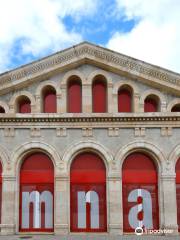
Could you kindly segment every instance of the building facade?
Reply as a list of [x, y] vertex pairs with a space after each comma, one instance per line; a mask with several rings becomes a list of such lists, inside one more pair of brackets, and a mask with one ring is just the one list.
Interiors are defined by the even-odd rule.
[[137, 227], [141, 227], [145, 229], [171, 229], [175, 236], [180, 230], [180, 75], [175, 73], [94, 45], [86, 42], [77, 45], [48, 57], [0, 75], [0, 169], [1, 173], [0, 204], [1, 234], [12, 234], [24, 232], [53, 232], [57, 234], [67, 234], [77, 232], [106, 232], [110, 234], [122, 234], [134, 232]]

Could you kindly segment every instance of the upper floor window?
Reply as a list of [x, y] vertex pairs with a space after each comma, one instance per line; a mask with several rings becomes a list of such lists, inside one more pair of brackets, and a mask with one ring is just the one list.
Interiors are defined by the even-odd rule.
[[158, 112], [159, 110], [159, 102], [160, 102], [158, 97], [154, 95], [149, 95], [149, 97], [148, 95], [144, 101], [144, 112]]
[[96, 113], [100, 113], [107, 112], [107, 82], [104, 76], [100, 75], [99, 75], [94, 78], [92, 86], [92, 111]]
[[125, 85], [121, 87], [118, 91], [118, 112], [132, 112], [132, 92], [133, 92], [131, 88], [131, 87], [127, 86], [129, 85]]
[[54, 87], [50, 86], [46, 86], [43, 90], [42, 92], [43, 104], [42, 104], [44, 114], [45, 113], [56, 113], [57, 111], [57, 106], [56, 93], [56, 89], [55, 91]]
[[81, 79], [77, 76], [73, 76], [69, 78], [68, 82], [67, 99], [67, 103], [68, 109], [67, 109], [69, 113], [78, 113], [82, 112], [82, 88]]
[[5, 113], [5, 109], [1, 106], [0, 107], [0, 113]]
[[26, 96], [20, 96], [17, 100], [17, 113], [31, 113], [31, 103], [30, 99]]
[[176, 104], [176, 105], [172, 107], [171, 112], [180, 112], [180, 104]]

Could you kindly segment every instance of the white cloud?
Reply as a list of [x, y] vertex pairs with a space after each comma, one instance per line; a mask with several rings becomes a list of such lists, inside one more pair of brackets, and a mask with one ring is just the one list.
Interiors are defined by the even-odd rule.
[[117, 4], [117, 14], [122, 16], [122, 12], [128, 20], [133, 19], [137, 20], [137, 24], [135, 26], [130, 32], [124, 33], [120, 32], [116, 32], [108, 42], [107, 47], [120, 52], [139, 59], [179, 72], [180, 72], [180, 27], [180, 1], [178, 0], [116, 0]]
[[82, 41], [82, 37], [81, 34], [72, 30], [67, 30], [65, 25], [63, 22], [63, 18], [70, 15], [76, 22], [83, 17], [95, 13], [97, 5], [97, 0], [92, 1], [90, 0], [41, 0], [0, 0], [0, 67], [0, 71], [4, 71], [11, 62], [13, 57], [13, 53], [15, 50], [15, 44], [21, 41], [21, 44], [17, 44], [21, 49], [17, 52], [20, 54], [30, 54], [34, 56], [39, 56], [46, 55], [47, 51], [53, 52]]

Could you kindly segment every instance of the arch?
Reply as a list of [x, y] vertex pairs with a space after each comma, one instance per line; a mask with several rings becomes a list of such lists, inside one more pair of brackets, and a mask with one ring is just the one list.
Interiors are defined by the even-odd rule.
[[12, 159], [13, 164], [14, 172], [18, 173], [19, 171], [24, 157], [28, 154], [38, 150], [45, 153], [46, 154], [50, 157], [53, 163], [55, 171], [55, 175], [59, 170], [59, 167], [58, 167], [62, 161], [60, 155], [59, 155], [57, 150], [49, 144], [39, 141], [30, 141], [32, 142], [27, 142], [21, 145], [17, 148], [15, 149], [11, 155], [10, 159]]
[[107, 79], [103, 76], [105, 75], [96, 75], [93, 80], [92, 85], [92, 112], [99, 113], [103, 113], [108, 112], [108, 96]]
[[60, 84], [60, 88], [67, 88], [68, 80], [71, 76], [77, 76], [80, 80], [81, 78], [82, 85], [83, 85], [87, 83], [85, 75], [80, 71], [76, 70], [70, 70], [72, 71], [68, 71], [63, 77], [59, 84]]
[[82, 112], [82, 84], [81, 80], [78, 76], [74, 75], [70, 76], [67, 83], [67, 108], [69, 109], [67, 109], [69, 113], [78, 113]]
[[163, 111], [165, 110], [164, 107], [166, 107], [166, 101], [165, 96], [159, 91], [154, 89], [150, 89], [145, 91], [144, 91], [141, 96], [140, 101], [140, 103], [143, 109], [144, 109], [144, 102], [147, 96], [157, 96], [158, 99], [159, 97], [159, 111]]
[[123, 86], [126, 85], [127, 85], [132, 89], [133, 93], [134, 94], [139, 95], [140, 93], [138, 86], [132, 82], [128, 80], [124, 81], [119, 81], [114, 84], [113, 90], [113, 94], [117, 94], [119, 89]]
[[113, 85], [113, 82], [111, 77], [110, 77], [109, 73], [103, 70], [96, 70], [94, 71], [90, 74], [89, 75], [87, 79], [87, 83], [90, 85], [92, 85], [93, 82], [95, 77], [99, 75], [103, 76], [106, 80], [107, 82], [107, 88], [110, 84], [110, 86]]
[[144, 103], [144, 112], [158, 112], [159, 110], [159, 103], [160, 105], [159, 101], [159, 97], [158, 97], [155, 95], [149, 95], [145, 98]]
[[95, 153], [99, 155], [102, 159], [103, 160], [107, 170], [109, 169], [111, 164], [113, 161], [113, 157], [109, 150], [104, 147], [103, 145], [96, 141], [92, 141], [90, 140], [88, 141], [81, 141], [72, 145], [70, 148], [66, 149], [66, 150], [63, 155], [62, 160], [65, 164], [65, 171], [68, 173], [70, 170], [71, 163], [74, 158], [76, 155], [85, 151], [90, 151]]
[[106, 168], [104, 163], [100, 156], [92, 152], [86, 151], [75, 156], [71, 165], [70, 175], [71, 193], [71, 227], [71, 231], [78, 232], [102, 232], [107, 231], [106, 202]]
[[127, 156], [123, 162], [122, 171], [123, 195], [123, 228], [125, 232], [134, 232], [137, 227], [141, 227], [143, 226], [147, 229], [159, 229], [159, 222], [158, 191], [158, 183], [157, 172], [156, 167], [152, 158], [148, 155], [144, 153], [140, 150], [132, 153]]
[[12, 113], [16, 113], [17, 109], [17, 100], [21, 97], [23, 96], [28, 98], [30, 100], [32, 112], [33, 112], [33, 109], [36, 104], [35, 98], [34, 97], [30, 92], [26, 91], [21, 91], [17, 93], [12, 96], [9, 103], [10, 109]]
[[126, 85], [121, 85], [121, 86], [118, 90], [118, 112], [132, 112], [133, 108], [133, 90], [129, 85], [125, 84]]
[[176, 194], [177, 210], [177, 216], [178, 230], [180, 233], [180, 157], [179, 157], [176, 162], [175, 168], [176, 174]]
[[24, 156], [20, 171], [20, 182], [19, 180], [20, 188], [20, 195], [19, 214], [20, 218], [19, 225], [19, 230], [22, 232], [30, 232], [28, 231], [37, 232], [52, 232], [54, 228], [53, 225], [53, 212], [54, 212], [53, 208], [54, 188], [54, 167], [50, 157], [46, 154], [38, 150], [35, 151]]
[[3, 101], [0, 101], [0, 105], [5, 111], [5, 113], [8, 113], [9, 111], [9, 107], [7, 103]]
[[168, 163], [171, 164], [171, 169], [173, 175], [175, 172], [175, 168], [177, 161], [180, 157], [180, 143], [178, 143], [170, 153], [168, 157]]
[[9, 153], [7, 149], [1, 146], [0, 147], [0, 158], [2, 166], [3, 172], [4, 175], [6, 172], [7, 165], [11, 164], [10, 163], [10, 158]]
[[117, 166], [120, 170], [121, 172], [123, 162], [128, 155], [134, 152], [139, 151], [148, 155], [154, 160], [155, 164], [157, 167], [159, 174], [163, 171], [164, 164], [166, 161], [166, 159], [162, 151], [153, 144], [149, 142], [145, 141], [141, 140], [143, 141], [137, 141], [131, 142], [128, 144], [119, 149], [115, 156], [115, 160], [117, 161], [118, 166]]
[[45, 86], [42, 90], [41, 96], [42, 106], [42, 112], [45, 113], [56, 113], [57, 111], [57, 100], [56, 89], [50, 85]]
[[176, 105], [178, 104], [179, 106], [180, 102], [180, 98], [176, 98], [171, 101], [169, 103], [167, 107], [167, 111], [170, 112], [171, 112], [172, 108]]

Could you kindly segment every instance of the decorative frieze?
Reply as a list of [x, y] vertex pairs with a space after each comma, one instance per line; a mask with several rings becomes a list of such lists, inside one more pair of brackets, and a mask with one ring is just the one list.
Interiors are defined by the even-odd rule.
[[143, 128], [135, 128], [135, 133], [134, 131], [135, 137], [141, 137], [145, 136], [146, 132], [145, 133], [145, 128], [141, 127]]
[[172, 128], [170, 127], [162, 127], [161, 130], [161, 136], [172, 136]]
[[15, 135], [15, 129], [11, 127], [9, 128], [5, 128], [4, 131], [4, 136], [7, 137], [14, 137]]
[[56, 136], [59, 137], [66, 137], [67, 135], [67, 129], [65, 128], [56, 128]]
[[41, 133], [40, 128], [31, 128], [30, 131], [30, 136], [33, 137], [40, 137], [41, 135]]
[[82, 136], [85, 137], [92, 137], [93, 136], [93, 132], [92, 128], [82, 128]]
[[115, 137], [119, 136], [119, 128], [108, 128], [108, 136], [111, 137]]

